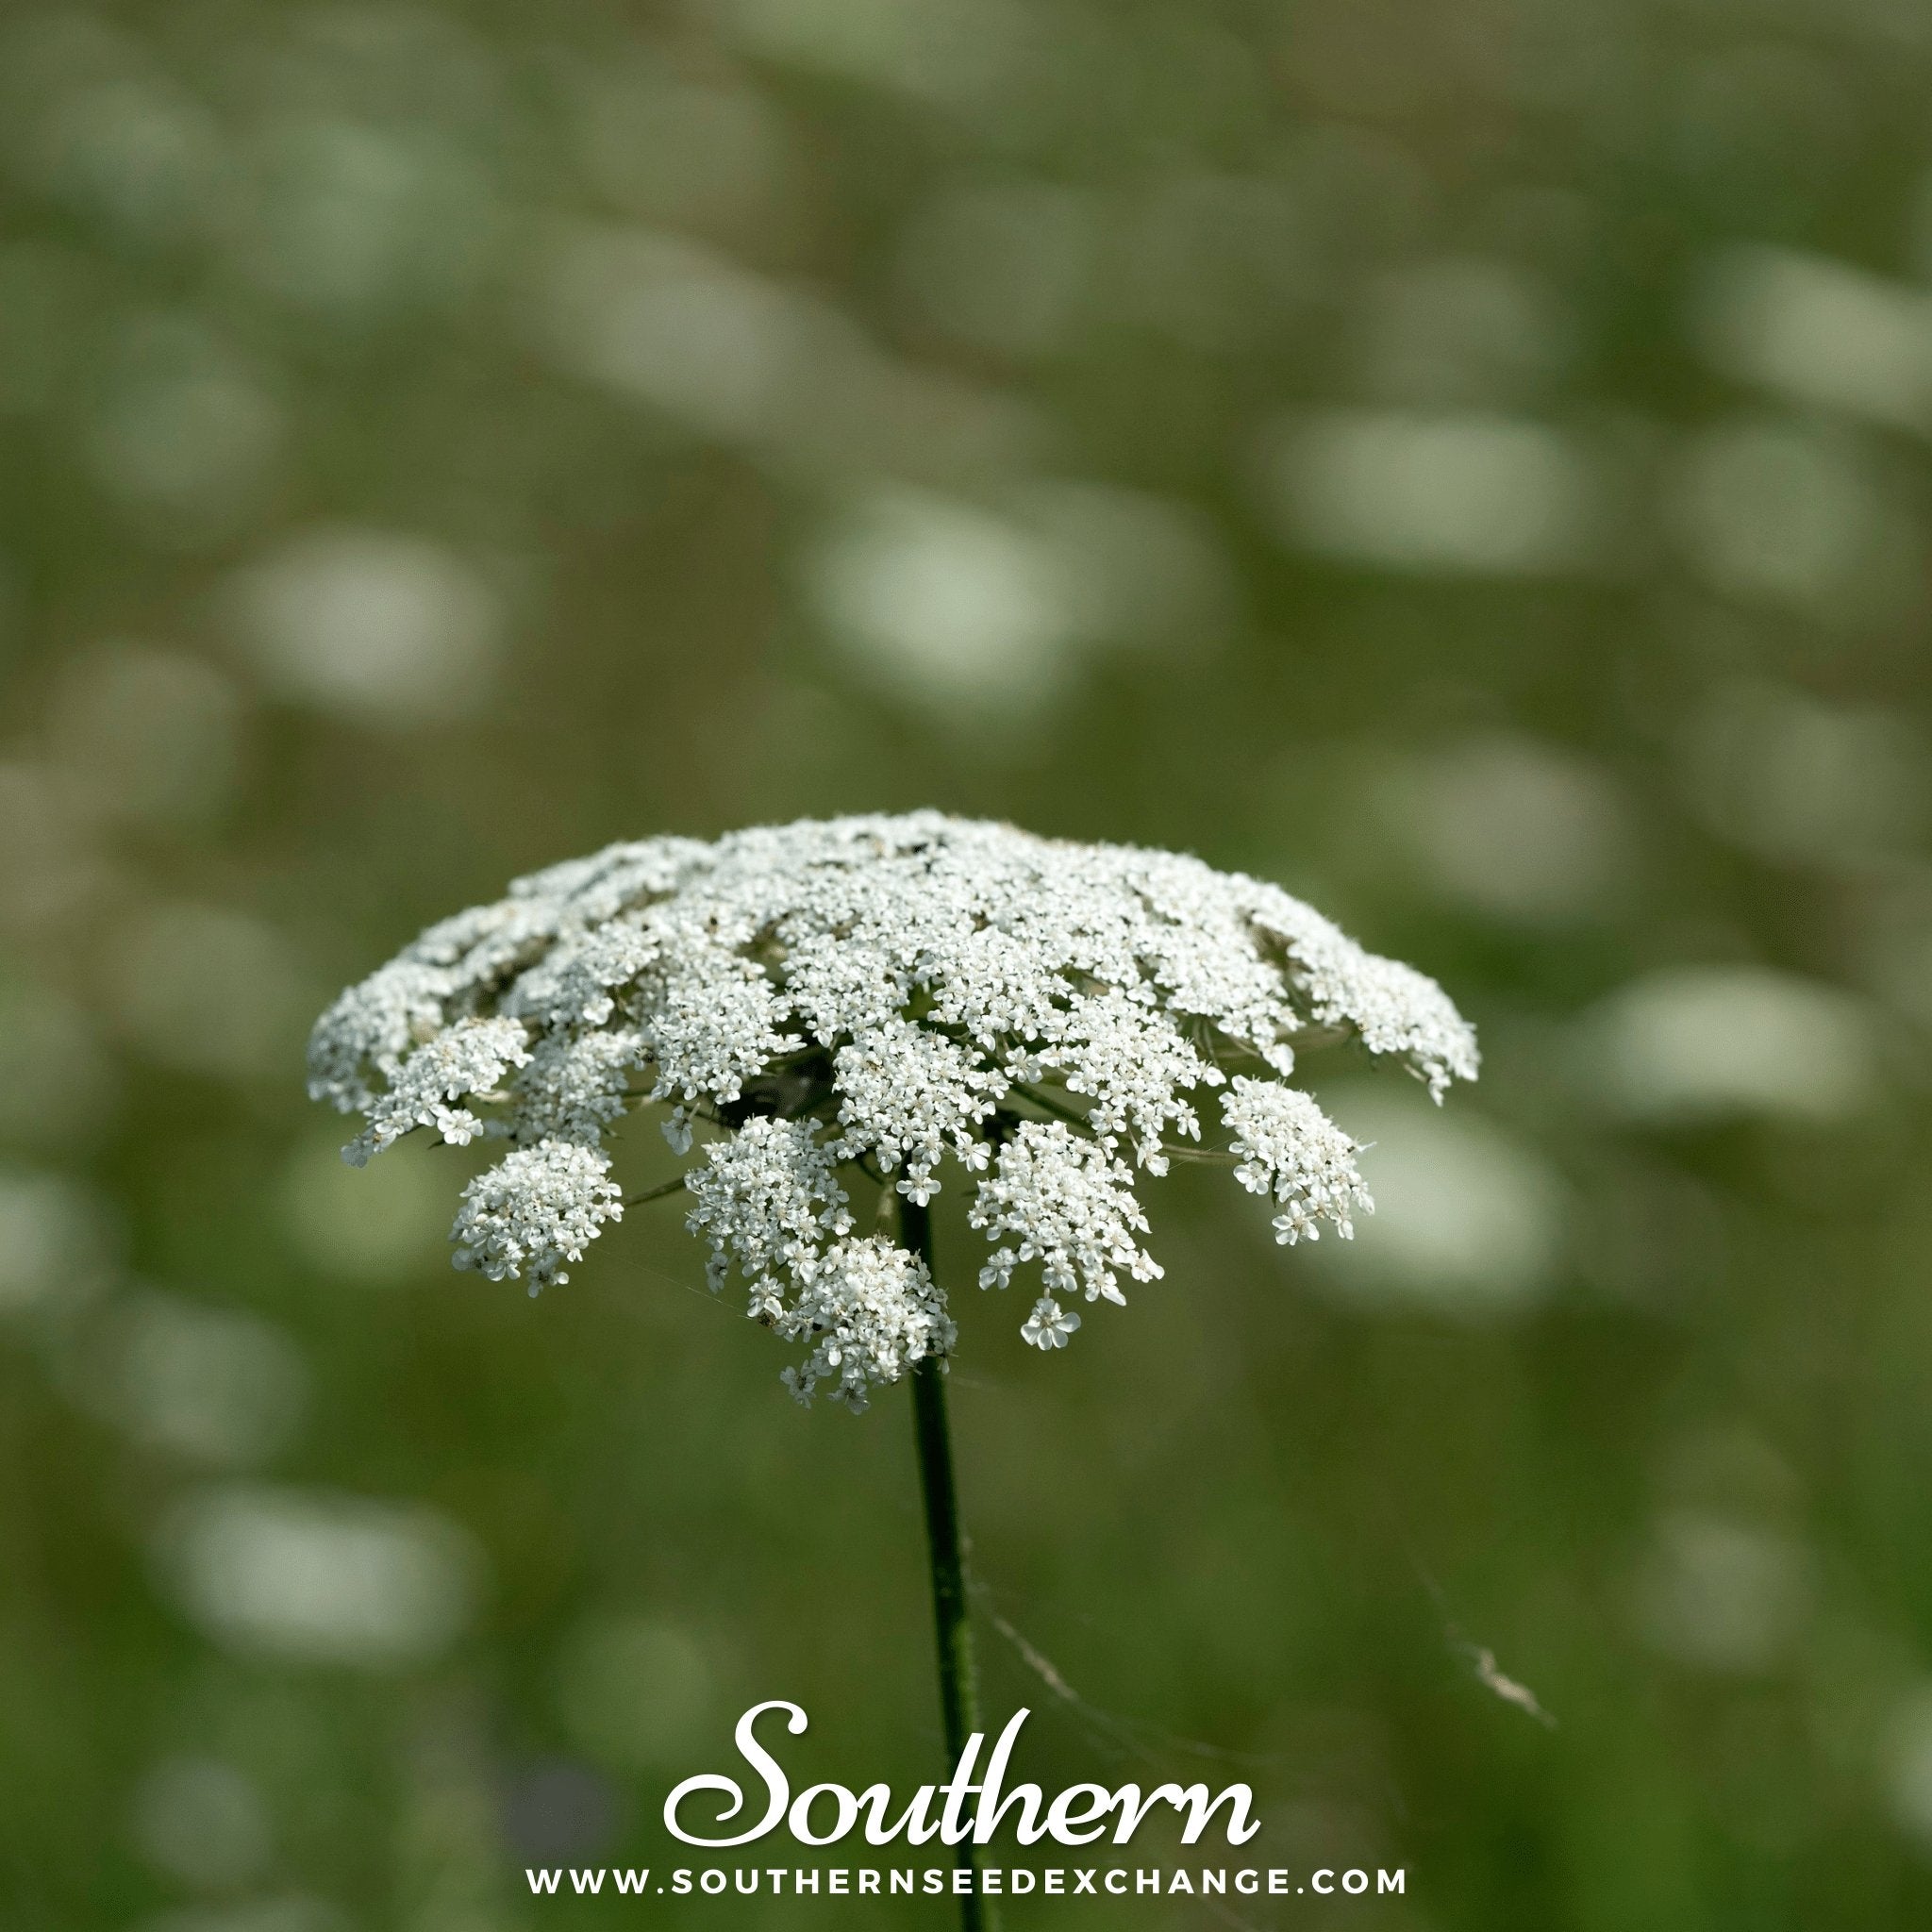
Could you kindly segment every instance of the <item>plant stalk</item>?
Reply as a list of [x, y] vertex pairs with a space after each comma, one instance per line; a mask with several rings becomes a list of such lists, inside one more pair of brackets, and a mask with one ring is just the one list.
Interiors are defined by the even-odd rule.
[[[940, 1698], [949, 1770], [957, 1771], [971, 1735], [981, 1728], [960, 1521], [947, 1413], [945, 1373], [941, 1360], [928, 1357], [916, 1364], [910, 1376], [918, 1464], [924, 1509], [935, 1622]], [[970, 1891], [960, 1895], [962, 1932], [998, 1932], [997, 1907], [979, 1895], [979, 1850], [970, 1835], [957, 1848], [958, 1866], [972, 1874]], [[900, 1222], [901, 1243], [934, 1270], [929, 1207], [901, 1198]]]

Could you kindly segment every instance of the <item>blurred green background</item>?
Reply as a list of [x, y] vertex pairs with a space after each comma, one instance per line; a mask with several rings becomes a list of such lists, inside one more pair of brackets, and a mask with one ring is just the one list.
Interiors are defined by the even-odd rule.
[[[1911, 1926], [1932, 1915], [1932, 1298], [1925, 1294], [1932, 906], [1925, 729], [1932, 435], [1932, 14], [1913, 0], [715, 0], [313, 7], [197, 0], [68, 10], [14, 0], [0, 25], [0, 1914], [8, 1932], [509, 1932], [645, 1910], [527, 1897], [528, 1863], [674, 1863], [657, 1812], [675, 1778], [730, 1764], [730, 1724], [755, 1697], [796, 1697], [814, 1718], [791, 1762], [855, 1784], [935, 1776], [938, 1724], [906, 1402], [802, 1413], [777, 1385], [784, 1352], [709, 1295], [675, 1201], [638, 1210], [542, 1302], [447, 1269], [459, 1157], [407, 1147], [358, 1175], [301, 1089], [306, 1024], [339, 986], [518, 872], [625, 837], [926, 803], [1064, 835], [1170, 845], [1274, 878], [1444, 982], [1483, 1031], [1484, 1082], [1434, 1115], [1395, 1074], [1332, 1086], [1383, 1208], [1351, 1249], [1276, 1250], [1261, 1206], [1195, 1170], [1148, 1191], [1166, 1274], [1048, 1360], [1019, 1344], [1020, 1302], [980, 1302], [956, 1188], [939, 1213], [965, 1333], [953, 1391], [966, 1507], [989, 1604], [1090, 1702], [1068, 1707], [984, 1624], [990, 1706], [1034, 1705], [1024, 1768], [1046, 1783], [1245, 1774], [1267, 1822], [1263, 1863], [1406, 1866], [1402, 1903], [1130, 1901], [1011, 1912], [1014, 1924], [1374, 1926], [1381, 1932]], [[692, 1925], [946, 1924], [944, 1907], [782, 1901], [649, 1910]], [[1482, 1681], [1481, 1652], [1555, 1716], [1550, 1729]]]

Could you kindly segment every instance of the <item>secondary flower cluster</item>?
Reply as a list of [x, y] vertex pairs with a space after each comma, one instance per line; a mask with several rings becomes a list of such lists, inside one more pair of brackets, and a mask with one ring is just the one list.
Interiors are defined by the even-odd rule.
[[1351, 1139], [1288, 1080], [1299, 1051], [1348, 1038], [1406, 1062], [1436, 1093], [1477, 1069], [1473, 1034], [1433, 980], [1369, 953], [1280, 889], [1168, 853], [1039, 840], [1009, 827], [920, 813], [756, 828], [708, 842], [669, 838], [622, 844], [515, 882], [507, 898], [439, 924], [328, 1008], [310, 1040], [310, 1091], [368, 1122], [344, 1153], [357, 1165], [419, 1126], [458, 1144], [484, 1135], [510, 1142], [503, 1158], [465, 1188], [454, 1235], [458, 1261], [496, 1278], [557, 1281], [623, 1206], [603, 1138], [632, 1106], [658, 1103], [671, 1145], [687, 1152], [699, 1124], [712, 1134], [687, 1176], [691, 1229], [709, 1240], [714, 1288], [736, 1267], [751, 1284], [752, 1313], [809, 1354], [785, 1379], [804, 1400], [822, 1385], [853, 1406], [919, 1359], [951, 1351], [955, 1325], [923, 1259], [874, 1236], [855, 1236], [847, 1179], [860, 1174], [922, 1205], [939, 1191], [949, 1156], [973, 1181], [969, 1219], [996, 1241], [979, 1281], [1005, 1288], [1017, 1267], [1038, 1261], [1046, 1289], [1022, 1332], [1042, 1350], [1062, 1346], [1080, 1324], [1054, 1297], [1125, 1300], [1119, 1280], [1158, 1278], [1134, 1186], [1201, 1142], [1200, 1096], [1215, 1089], [1237, 1181], [1280, 1205], [1279, 1239], [1315, 1238], [1324, 1219], [1343, 1237], [1369, 1205]]

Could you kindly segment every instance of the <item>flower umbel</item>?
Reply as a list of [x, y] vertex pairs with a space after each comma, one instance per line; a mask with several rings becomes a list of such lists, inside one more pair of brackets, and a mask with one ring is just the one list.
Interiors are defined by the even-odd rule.
[[1354, 1161], [1359, 1145], [1327, 1118], [1306, 1091], [1238, 1075], [1222, 1098], [1222, 1111], [1231, 1133], [1230, 1151], [1243, 1159], [1234, 1172], [1238, 1182], [1252, 1192], [1272, 1193], [1288, 1210], [1274, 1222], [1279, 1242], [1319, 1239], [1321, 1219], [1329, 1220], [1341, 1239], [1353, 1238], [1352, 1209], [1373, 1212], [1373, 1203]]
[[[1174, 854], [1041, 840], [1009, 827], [919, 813], [754, 828], [708, 843], [670, 838], [619, 845], [515, 882], [505, 899], [439, 924], [327, 1009], [310, 1039], [310, 1092], [368, 1119], [345, 1153], [357, 1164], [419, 1127], [458, 1145], [483, 1135], [510, 1142], [502, 1159], [466, 1187], [454, 1235], [458, 1264], [547, 1284], [624, 1210], [603, 1139], [629, 1109], [654, 1106], [674, 1149], [709, 1136], [687, 1176], [691, 1228], [709, 1241], [714, 1288], [736, 1267], [749, 1282], [753, 1314], [808, 1353], [785, 1378], [803, 1400], [822, 1386], [854, 1407], [919, 1360], [952, 1351], [955, 1323], [922, 1260], [877, 1238], [853, 1236], [852, 1187], [888, 1188], [922, 1206], [957, 1172], [972, 1189], [968, 1219], [994, 1241], [980, 1284], [1005, 1287], [1017, 1268], [1038, 1261], [1046, 1290], [1022, 1331], [1036, 1347], [1061, 1348], [1080, 1323], [1053, 1297], [1125, 1300], [1120, 1279], [1157, 1280], [1136, 1183], [1177, 1157], [1225, 1158], [1242, 1187], [1275, 1200], [1280, 1240], [1314, 1239], [1324, 1221], [1344, 1238], [1369, 1204], [1351, 1139], [1289, 1081], [1299, 1054], [1346, 1039], [1406, 1063], [1436, 1094], [1477, 1069], [1474, 1035], [1433, 980], [1368, 952], [1280, 889]], [[1215, 1089], [1226, 1141], [1204, 1148], [1199, 1101]]]
[[1133, 1238], [1149, 1226], [1134, 1194], [1132, 1171], [1098, 1141], [1081, 1138], [1063, 1122], [1022, 1122], [1000, 1155], [995, 1174], [978, 1187], [969, 1217], [973, 1225], [1015, 1236], [1019, 1245], [996, 1248], [980, 1275], [980, 1286], [1007, 1286], [1017, 1264], [1039, 1259], [1049, 1291], [1125, 1303], [1114, 1271], [1124, 1270], [1139, 1281], [1158, 1278], [1163, 1271]]

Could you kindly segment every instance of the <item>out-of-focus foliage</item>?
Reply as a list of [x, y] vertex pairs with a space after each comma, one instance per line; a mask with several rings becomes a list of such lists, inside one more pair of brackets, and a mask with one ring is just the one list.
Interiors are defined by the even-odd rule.
[[[1485, 1083], [1441, 1112], [1366, 1069], [1324, 1087], [1382, 1202], [1354, 1246], [1280, 1253], [1197, 1174], [1162, 1184], [1160, 1321], [1095, 1324], [1047, 1360], [958, 1273], [961, 1476], [987, 1601], [1108, 1718], [1066, 1707], [988, 1624], [990, 1703], [1035, 1705], [1026, 1768], [1049, 1785], [1194, 1771], [1189, 1739], [1244, 1755], [1278, 1864], [1406, 1864], [1407, 1900], [1349, 1909], [1388, 1929], [1901, 1927], [1932, 1912], [1932, 1296], [1925, 1291], [1932, 907], [1925, 726], [1932, 414], [1932, 15], [1908, 0], [1310, 0], [1306, 5], [866, 0], [38, 7], [0, 17], [0, 1907], [8, 1932], [500, 1932], [627, 1909], [527, 1898], [527, 1863], [675, 1863], [656, 1813], [674, 1779], [727, 1761], [730, 1721], [756, 1696], [806, 1704], [800, 1772], [916, 1784], [939, 1761], [918, 1519], [902, 1400], [860, 1419], [794, 1409], [668, 1204], [637, 1211], [542, 1302], [446, 1269], [457, 1158], [408, 1147], [357, 1175], [300, 1096], [304, 1024], [333, 989], [516, 872], [623, 836], [925, 803], [1078, 837], [1141, 840], [1273, 876], [1443, 981], [1484, 1030]], [[690, 1907], [691, 1924], [943, 1924], [941, 1908], [781, 1901]], [[1128, 1899], [1052, 1924], [1207, 1925], [1200, 1903]], [[1483, 1652], [1557, 1718], [1548, 1730], [1484, 1684]], [[939, 1199], [940, 1263], [969, 1243], [954, 1190]]]

